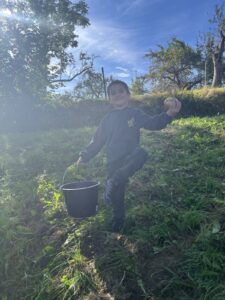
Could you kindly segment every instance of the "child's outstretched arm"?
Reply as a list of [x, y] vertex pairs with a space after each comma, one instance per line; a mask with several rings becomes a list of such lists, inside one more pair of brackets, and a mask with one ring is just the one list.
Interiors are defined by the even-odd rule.
[[149, 115], [145, 113], [140, 111], [137, 115], [138, 122], [140, 128], [143, 128], [151, 130], [160, 130], [166, 127], [167, 124], [171, 122], [174, 116], [180, 111], [181, 107], [181, 102], [175, 98], [173, 98], [173, 101], [168, 101], [172, 99], [169, 98], [169, 100], [167, 99], [165, 100], [164, 105], [167, 111], [157, 115], [153, 116], [149, 116]]

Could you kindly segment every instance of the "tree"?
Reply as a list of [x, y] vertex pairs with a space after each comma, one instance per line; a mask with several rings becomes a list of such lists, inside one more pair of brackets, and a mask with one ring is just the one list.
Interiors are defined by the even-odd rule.
[[139, 76], [135, 78], [132, 82], [131, 89], [131, 93], [134, 95], [141, 95], [145, 93], [146, 93], [146, 89], [145, 86], [146, 80], [145, 76]]
[[225, 25], [224, 6], [224, 2], [223, 4], [215, 6], [215, 13], [212, 19], [208, 21], [216, 26], [216, 29], [214, 34], [208, 34], [209, 38], [211, 41], [211, 50], [210, 48], [214, 69], [213, 74], [212, 87], [222, 86], [222, 81], [224, 68], [223, 63], [223, 55], [225, 48], [225, 34], [224, 36], [225, 29]]
[[[103, 77], [102, 73], [98, 72], [95, 71], [94, 68], [89, 68], [86, 72], [82, 74], [81, 79], [76, 85], [74, 88], [73, 93], [74, 98], [79, 101], [82, 100], [103, 100], [105, 99], [104, 86]], [[110, 82], [113, 79], [109, 78], [105, 78], [105, 80], [106, 84]]]
[[75, 32], [75, 27], [80, 26], [84, 27], [88, 25], [89, 21], [86, 16], [87, 12], [87, 4], [82, 0], [76, 2], [68, 0], [16, 0], [2, 0], [0, 6], [2, 17], [0, 21], [0, 59], [1, 63], [0, 70], [0, 95], [6, 97], [25, 96], [30, 97], [34, 95], [41, 95], [46, 92], [47, 87], [54, 88], [64, 83], [60, 77], [65, 71], [68, 65], [75, 63], [73, 54], [67, 50], [69, 46], [71, 50], [77, 46], [77, 36]]
[[203, 64], [204, 64], [204, 85], [206, 86], [212, 83], [213, 75], [213, 69], [212, 50], [212, 39], [209, 33], [205, 33], [200, 36], [200, 40], [198, 40], [197, 45], [197, 50], [201, 52]]
[[159, 51], [154, 51], [150, 50], [145, 56], [151, 60], [151, 65], [147, 77], [153, 81], [153, 84], [161, 89], [175, 88], [182, 89], [191, 89], [197, 85], [202, 84], [203, 80], [203, 68], [201, 55], [200, 51], [193, 49], [182, 41], [176, 38], [172, 38], [169, 42], [167, 47], [163, 47], [162, 45], [159, 45]]

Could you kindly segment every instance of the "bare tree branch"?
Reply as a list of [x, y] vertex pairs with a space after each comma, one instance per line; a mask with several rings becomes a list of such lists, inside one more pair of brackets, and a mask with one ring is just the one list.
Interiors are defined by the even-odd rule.
[[190, 82], [184, 85], [184, 89], [187, 88], [185, 89], [190, 90], [196, 85], [202, 83], [203, 79], [203, 77], [201, 77], [192, 82]]
[[92, 68], [94, 66], [90, 65], [92, 66], [89, 66], [83, 69], [77, 73], [72, 76], [71, 78], [65, 79], [58, 79], [50, 81], [50, 83], [63, 82], [69, 82], [73, 80], [77, 77], [85, 72], [86, 72]]

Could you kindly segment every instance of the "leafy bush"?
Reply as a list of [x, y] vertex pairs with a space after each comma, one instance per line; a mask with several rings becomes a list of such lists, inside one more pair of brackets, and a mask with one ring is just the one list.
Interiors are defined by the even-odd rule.
[[[97, 125], [106, 113], [111, 109], [109, 103], [106, 101], [79, 101], [81, 102], [72, 101], [70, 96], [67, 100], [67, 96], [59, 96], [54, 100], [52, 100], [47, 103], [34, 107], [29, 103], [18, 102], [16, 106], [9, 103], [2, 106], [0, 112], [0, 133], [37, 132], [46, 130], [66, 129]], [[174, 94], [182, 103], [182, 109], [178, 116], [179, 117], [198, 116], [211, 116], [225, 113], [225, 88], [211, 89], [204, 88], [203, 89], [188, 91], [178, 91]], [[166, 97], [171, 96], [169, 93], [152, 93], [139, 96], [134, 96], [131, 102], [131, 105], [140, 108], [150, 115], [160, 113], [164, 110], [163, 103]]]
[[[182, 103], [182, 109], [179, 115], [180, 117], [197, 116], [212, 116], [218, 114], [225, 114], [225, 98], [224, 96], [225, 92], [225, 88], [216, 88], [212, 89], [208, 88], [202, 88], [189, 91], [184, 90], [175, 92], [173, 96], [177, 97]], [[165, 98], [171, 96], [171, 94], [163, 93], [154, 93], [150, 94], [146, 94], [142, 96], [137, 96], [133, 97], [134, 102], [135, 106], [137, 102], [142, 108], [151, 114], [158, 113], [163, 110], [163, 102]]]

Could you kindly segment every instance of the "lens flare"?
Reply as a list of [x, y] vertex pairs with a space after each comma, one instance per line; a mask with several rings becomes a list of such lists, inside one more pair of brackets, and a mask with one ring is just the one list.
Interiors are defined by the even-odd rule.
[[25, 16], [22, 14], [20, 14], [12, 12], [8, 9], [0, 9], [0, 21], [3, 20], [4, 22], [4, 19], [8, 21], [16, 21], [22, 23], [34, 24], [38, 24], [45, 27], [50, 28], [54, 28], [58, 26], [52, 21], [54, 20], [48, 20], [41, 18], [37, 18], [29, 16]]
[[1, 9], [0, 12], [0, 17], [10, 17], [12, 14], [10, 10], [8, 9]]

